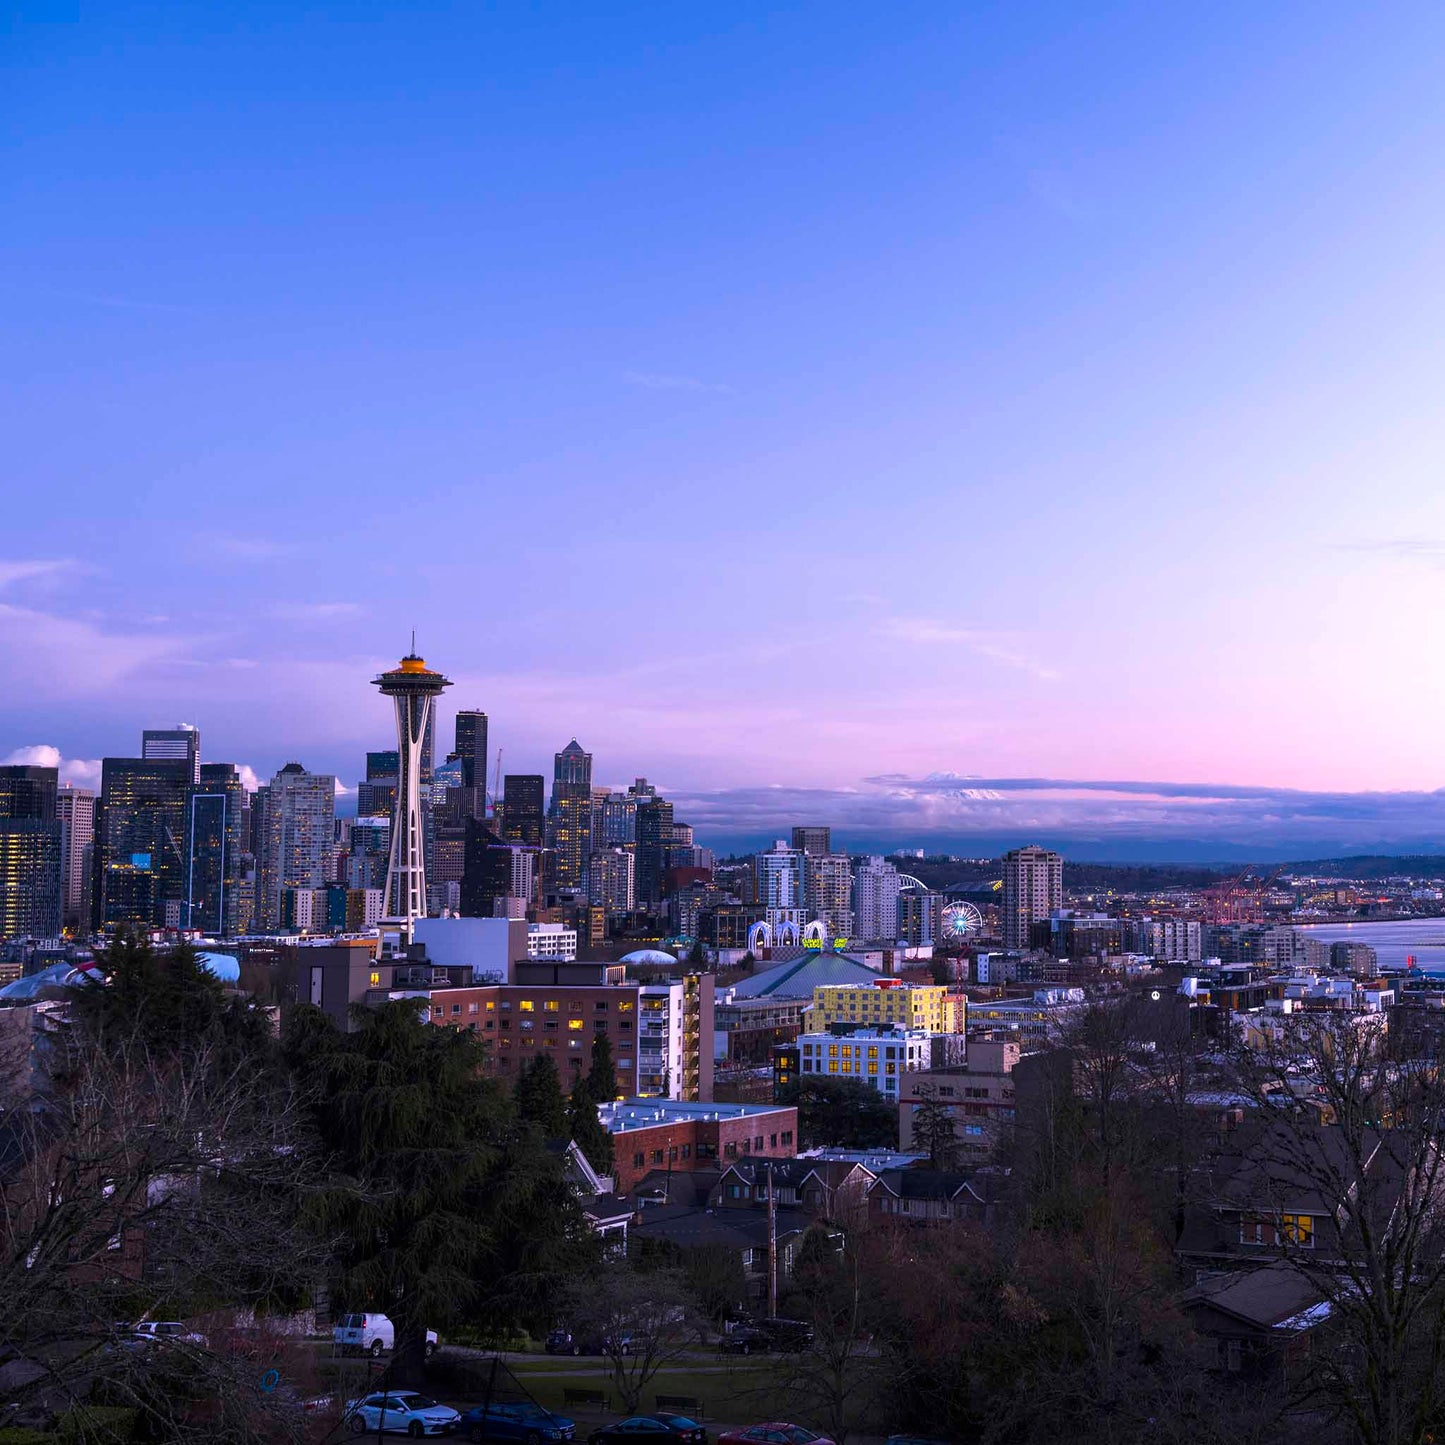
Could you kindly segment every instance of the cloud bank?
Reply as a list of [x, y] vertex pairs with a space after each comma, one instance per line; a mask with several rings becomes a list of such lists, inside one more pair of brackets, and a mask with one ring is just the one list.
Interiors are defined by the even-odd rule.
[[679, 818], [693, 824], [705, 841], [746, 846], [786, 834], [792, 823], [829, 823], [846, 847], [917, 846], [978, 854], [1034, 840], [1068, 846], [1079, 856], [1149, 859], [1297, 858], [1367, 852], [1445, 852], [1445, 792], [1316, 792], [1280, 788], [1140, 781], [931, 775], [877, 775], [848, 790], [765, 787], [672, 793]]

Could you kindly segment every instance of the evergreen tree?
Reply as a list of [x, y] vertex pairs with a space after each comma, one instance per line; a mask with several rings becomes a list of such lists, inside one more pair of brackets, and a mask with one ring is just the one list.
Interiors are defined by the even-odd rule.
[[548, 1055], [541, 1054], [521, 1071], [514, 1089], [514, 1101], [520, 1118], [538, 1125], [547, 1140], [565, 1139], [568, 1132], [568, 1115], [567, 1104], [554, 1063]]
[[396, 1325], [398, 1363], [404, 1376], [419, 1371], [426, 1330], [476, 1318], [541, 1327], [549, 1323], [559, 1288], [596, 1258], [596, 1245], [556, 1157], [547, 1153], [534, 1129], [518, 1130], [511, 1102], [501, 1084], [483, 1074], [484, 1048], [471, 1032], [427, 1027], [412, 1000], [357, 1011], [357, 1029], [349, 1034], [321, 1023], [319, 1011], [305, 1005], [288, 1021], [287, 1056], [312, 1090], [315, 1127], [331, 1156], [335, 1184], [315, 1201], [314, 1224], [337, 1243], [337, 1298], [352, 1308], [374, 1307], [389, 1314]]
[[930, 1165], [934, 1170], [951, 1170], [957, 1166], [959, 1143], [954, 1127], [954, 1123], [946, 1108], [932, 1094], [921, 1094], [919, 1103], [913, 1114], [913, 1133], [916, 1146], [928, 1153]]
[[572, 1092], [568, 1112], [568, 1121], [571, 1138], [577, 1144], [592, 1166], [600, 1175], [611, 1175], [614, 1162], [613, 1139], [600, 1122], [596, 1099], [593, 1095], [588, 1079], [584, 1078], [577, 1083]]
[[595, 1103], [612, 1102], [618, 1098], [619, 1090], [610, 1041], [606, 1035], [598, 1035], [593, 1040], [590, 1070], [586, 1080], [591, 1096]]
[[156, 1059], [198, 1058], [207, 1049], [217, 1070], [226, 1071], [240, 1063], [265, 1061], [274, 1051], [268, 1015], [249, 1000], [228, 996], [218, 978], [203, 966], [195, 949], [184, 943], [163, 952], [155, 949], [147, 937], [122, 934], [96, 959], [107, 985], [74, 990], [69, 1017], [77, 1033], [112, 1057], [120, 1050], [141, 1051]]

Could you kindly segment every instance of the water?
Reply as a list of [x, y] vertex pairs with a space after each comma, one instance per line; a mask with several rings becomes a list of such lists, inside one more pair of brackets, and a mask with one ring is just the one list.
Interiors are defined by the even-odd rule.
[[1445, 918], [1433, 919], [1305, 925], [1295, 925], [1302, 934], [1328, 944], [1345, 941], [1365, 944], [1375, 949], [1381, 969], [1405, 970], [1409, 957], [1414, 956], [1416, 968], [1428, 974], [1445, 976]]

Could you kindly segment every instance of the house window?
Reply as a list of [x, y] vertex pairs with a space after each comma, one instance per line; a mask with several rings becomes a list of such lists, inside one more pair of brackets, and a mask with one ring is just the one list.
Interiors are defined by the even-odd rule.
[[785, 1145], [791, 1145], [793, 1142], [793, 1135], [792, 1131], [784, 1131], [781, 1136], [782, 1143]]
[[535, 1011], [534, 1000], [525, 999], [520, 1001], [518, 1006], [520, 1011], [526, 1013], [530, 1013]]
[[1286, 1214], [1281, 1216], [1279, 1230], [1283, 1242], [1306, 1248], [1313, 1248], [1314, 1240], [1314, 1224], [1312, 1216], [1301, 1214]]
[[568, 1023], [568, 1027], [569, 1031], [580, 1031], [584, 1025], [584, 1021], [580, 1018], [569, 1018]]
[[645, 1162], [645, 1155], [641, 1152], [636, 1152], [633, 1157], [633, 1167], [638, 1168], [644, 1167]]
[[545, 1012], [556, 1012], [560, 1009], [558, 1002], [554, 1000], [546, 1000], [543, 1006]]
[[379, 971], [372, 971], [369, 976], [370, 987], [379, 987], [381, 982], [381, 976]]
[[469, 1015], [476, 1015], [479, 1011], [477, 1003], [473, 1002], [468, 1005], [468, 1011]]
[[664, 1160], [664, 1152], [660, 1149], [654, 1149], [651, 1153], [651, 1162], [654, 1164], [661, 1164]]

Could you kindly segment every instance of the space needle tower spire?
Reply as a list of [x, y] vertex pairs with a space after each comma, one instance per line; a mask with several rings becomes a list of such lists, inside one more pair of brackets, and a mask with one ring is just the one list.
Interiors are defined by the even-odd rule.
[[413, 920], [427, 916], [425, 849], [420, 775], [423, 749], [432, 703], [451, 682], [441, 674], [430, 669], [416, 652], [414, 632], [411, 651], [401, 660], [397, 668], [374, 678], [374, 685], [394, 701], [398, 736], [399, 774], [392, 824], [382, 927], [398, 927], [405, 942], [410, 942]]

